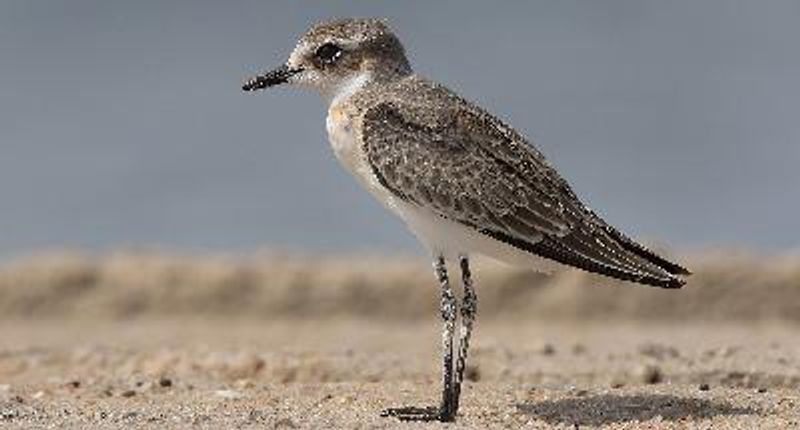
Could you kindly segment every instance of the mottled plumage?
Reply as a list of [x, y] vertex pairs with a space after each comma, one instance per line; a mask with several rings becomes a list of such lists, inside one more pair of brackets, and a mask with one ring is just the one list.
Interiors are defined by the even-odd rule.
[[[441, 404], [435, 408], [390, 408], [385, 414], [408, 420], [454, 420], [457, 413], [470, 336], [477, 309], [477, 298], [472, 283], [468, 256], [476, 253], [534, 268], [545, 260], [632, 282], [668, 288], [681, 288], [688, 270], [657, 255], [616, 230], [583, 204], [568, 184], [533, 146], [503, 122], [442, 86], [414, 74], [400, 42], [383, 21], [372, 19], [346, 19], [317, 24], [300, 39], [285, 65], [247, 81], [243, 88], [249, 91], [286, 83], [314, 88], [330, 100], [326, 126], [335, 156], [362, 186], [399, 217], [432, 253], [436, 277], [441, 289], [440, 308], [443, 320], [443, 387]], [[451, 290], [446, 264], [458, 261], [465, 291], [460, 306]], [[461, 318], [458, 348], [454, 345], [455, 322]]]
[[568, 184], [549, 164], [541, 154], [512, 129], [494, 117], [441, 86], [415, 76], [408, 76], [391, 84], [363, 90], [349, 101], [361, 115], [361, 132], [366, 156], [379, 182], [401, 199], [430, 209], [441, 217], [461, 223], [495, 239], [534, 254], [586, 270], [631, 281], [671, 288], [682, 286], [684, 281], [674, 275], [687, 274], [686, 270], [661, 258], [626, 237], [605, 222], [579, 200]]

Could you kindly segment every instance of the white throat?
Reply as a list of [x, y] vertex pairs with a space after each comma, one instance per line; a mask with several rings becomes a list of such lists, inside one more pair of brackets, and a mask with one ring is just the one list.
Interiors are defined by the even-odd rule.
[[371, 79], [371, 72], [362, 72], [348, 79], [331, 91], [328, 98], [330, 99], [330, 106], [334, 106], [345, 100], [363, 88]]

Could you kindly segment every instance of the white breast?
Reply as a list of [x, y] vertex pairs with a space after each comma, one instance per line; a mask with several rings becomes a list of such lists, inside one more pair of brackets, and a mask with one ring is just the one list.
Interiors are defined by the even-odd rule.
[[357, 137], [354, 127], [353, 121], [339, 105], [334, 105], [329, 110], [326, 122], [326, 126], [331, 146], [336, 157], [340, 163], [358, 182], [362, 186], [392, 211], [396, 211], [395, 197], [379, 183], [368, 162], [362, 144]]

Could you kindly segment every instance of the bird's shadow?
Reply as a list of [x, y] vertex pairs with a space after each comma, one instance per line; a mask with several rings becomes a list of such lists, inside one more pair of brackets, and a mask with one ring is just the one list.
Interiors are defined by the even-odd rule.
[[716, 403], [705, 399], [685, 398], [669, 395], [619, 395], [605, 394], [600, 395], [531, 403], [518, 404], [517, 408], [522, 413], [542, 420], [550, 424], [590, 425], [595, 426], [633, 421], [645, 421], [660, 416], [663, 420], [674, 421], [690, 418], [701, 419], [722, 415], [748, 415], [757, 414], [758, 410], [736, 407], [726, 403]]

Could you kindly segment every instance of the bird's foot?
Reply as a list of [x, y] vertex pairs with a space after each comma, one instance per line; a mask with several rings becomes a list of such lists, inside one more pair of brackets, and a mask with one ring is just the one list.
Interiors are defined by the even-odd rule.
[[409, 406], [409, 407], [390, 408], [381, 412], [381, 417], [394, 417], [402, 421], [412, 421], [431, 422], [435, 421], [444, 422], [451, 422], [455, 421], [455, 413], [449, 408], [429, 406], [431, 407], [418, 407]]

